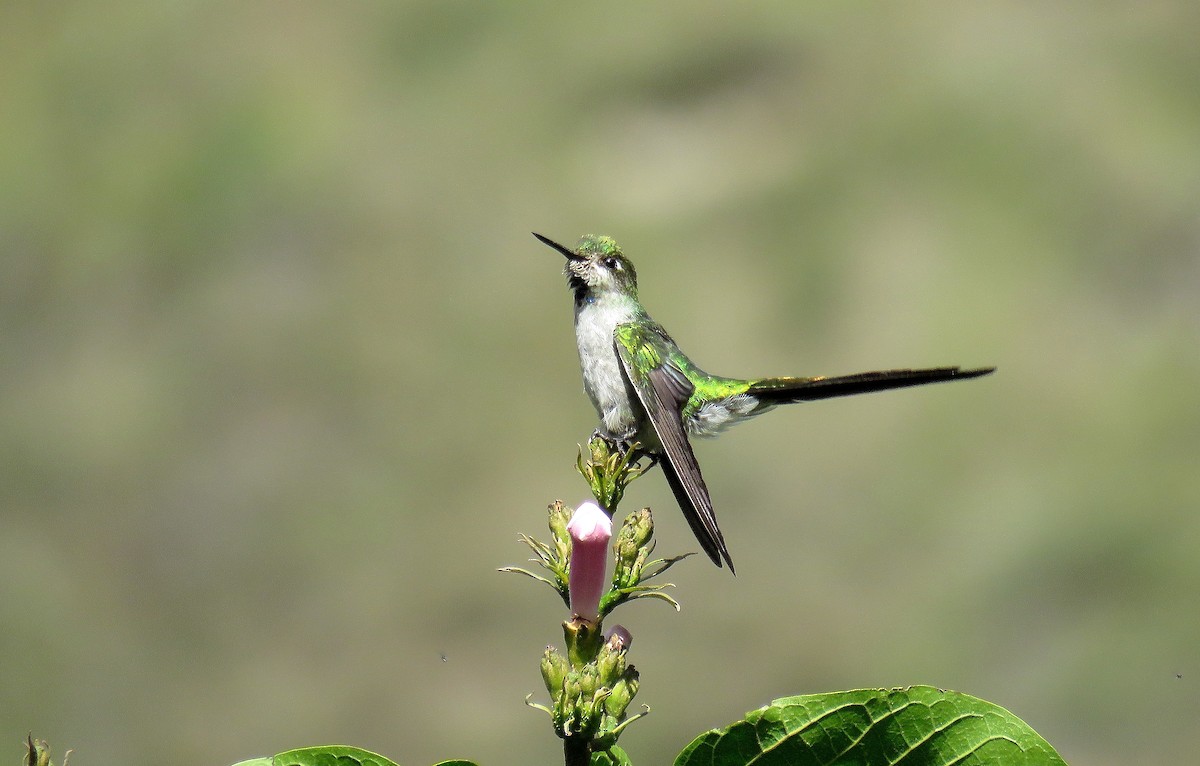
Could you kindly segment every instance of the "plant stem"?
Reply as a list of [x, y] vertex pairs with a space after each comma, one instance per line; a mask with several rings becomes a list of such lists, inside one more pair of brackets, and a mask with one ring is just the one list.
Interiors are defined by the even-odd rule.
[[590, 744], [586, 739], [575, 737], [569, 737], [563, 740], [564, 744], [564, 750], [565, 766], [587, 766], [590, 762]]

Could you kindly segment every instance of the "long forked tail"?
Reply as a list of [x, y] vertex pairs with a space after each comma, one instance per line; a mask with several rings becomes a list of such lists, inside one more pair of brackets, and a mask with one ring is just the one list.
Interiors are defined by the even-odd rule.
[[816, 400], [956, 380], [963, 380], [987, 375], [995, 371], [994, 367], [964, 370], [958, 367], [903, 369], [867, 372], [834, 377], [794, 378], [768, 378], [752, 382], [748, 392], [769, 403], [786, 403]]

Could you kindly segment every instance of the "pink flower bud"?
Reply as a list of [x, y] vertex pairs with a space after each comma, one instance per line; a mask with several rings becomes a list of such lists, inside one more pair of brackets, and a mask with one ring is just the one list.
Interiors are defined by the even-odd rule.
[[590, 501], [582, 504], [577, 508], [567, 526], [572, 542], [569, 577], [570, 608], [574, 614], [593, 622], [597, 620], [600, 599], [606, 588], [606, 571], [608, 548], [612, 535], [611, 520], [598, 505]]

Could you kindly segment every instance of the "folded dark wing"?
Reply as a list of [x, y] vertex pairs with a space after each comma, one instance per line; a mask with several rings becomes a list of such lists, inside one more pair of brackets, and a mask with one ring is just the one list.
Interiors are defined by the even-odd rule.
[[705, 551], [719, 568], [724, 560], [734, 572], [734, 566], [718, 526], [711, 500], [697, 461], [687, 438], [681, 415], [683, 407], [693, 392], [693, 386], [684, 374], [669, 361], [667, 344], [652, 330], [638, 325], [621, 325], [616, 329], [614, 344], [626, 376], [647, 414], [661, 446], [661, 465], [668, 482], [693, 532]]

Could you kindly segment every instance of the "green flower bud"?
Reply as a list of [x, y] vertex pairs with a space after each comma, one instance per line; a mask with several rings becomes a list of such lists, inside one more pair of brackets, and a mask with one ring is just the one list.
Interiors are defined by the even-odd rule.
[[579, 671], [571, 670], [567, 674], [564, 680], [562, 694], [557, 698], [551, 714], [554, 727], [559, 737], [566, 737], [579, 730], [577, 710], [581, 691]]
[[588, 701], [593, 697], [598, 687], [601, 685], [598, 671], [594, 665], [588, 665], [579, 670], [579, 695], [581, 699]]
[[651, 539], [653, 535], [653, 522], [651, 513], [649, 508], [642, 508], [642, 509], [630, 515], [626, 520], [625, 524], [632, 525], [631, 533], [634, 543], [639, 547], [644, 547]]
[[576, 723], [576, 730], [588, 736], [594, 735], [602, 722], [604, 711], [603, 703], [609, 693], [607, 689], [601, 685], [599, 675], [594, 665], [589, 665], [579, 670], [579, 696], [574, 700], [575, 704], [574, 708]]
[[636, 669], [631, 665], [625, 671], [623, 675], [612, 687], [611, 693], [605, 701], [605, 712], [620, 720], [636, 694], [640, 685], [639, 675]]
[[571, 667], [578, 668], [594, 661], [603, 642], [603, 636], [599, 624], [585, 618], [575, 615], [572, 619], [563, 622], [564, 636], [567, 648], [567, 654]]
[[627, 516], [618, 534], [614, 549], [616, 556], [616, 564], [614, 569], [613, 584], [619, 588], [635, 587], [639, 584], [642, 569], [652, 549], [653, 523], [649, 508], [644, 508]]
[[548, 507], [548, 524], [560, 563], [566, 561], [570, 551], [570, 537], [567, 527], [573, 510], [557, 500]]
[[30, 734], [26, 741], [27, 752], [25, 763], [28, 766], [51, 766], [49, 744], [44, 740], [34, 740]]
[[625, 648], [620, 637], [615, 635], [602, 646], [596, 661], [596, 665], [601, 684], [605, 686], [610, 686], [621, 677], [625, 669]]
[[555, 701], [564, 694], [564, 681], [569, 668], [566, 659], [552, 646], [547, 646], [541, 662], [541, 673], [551, 700]]

